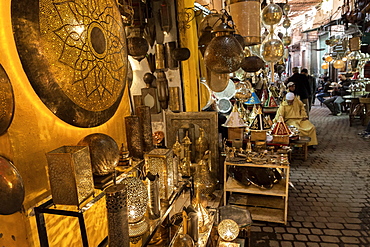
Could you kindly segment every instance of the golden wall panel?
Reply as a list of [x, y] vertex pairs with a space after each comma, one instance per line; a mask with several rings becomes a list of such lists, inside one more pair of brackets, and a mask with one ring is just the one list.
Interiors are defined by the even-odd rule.
[[23, 222], [26, 220], [24, 215], [19, 212], [16, 213], [11, 215], [0, 215], [0, 234], [1, 232], [2, 236], [0, 239], [0, 246], [13, 247], [27, 246], [26, 232], [26, 228], [24, 225], [20, 225], [19, 222]]
[[[0, 154], [10, 159], [18, 170], [24, 181], [25, 193], [24, 207], [27, 211], [41, 201], [51, 195], [48, 179], [46, 153], [63, 145], [75, 145], [86, 135], [99, 132], [111, 136], [119, 145], [126, 142], [124, 117], [130, 114], [127, 87], [124, 92], [123, 98], [114, 116], [105, 123], [97, 127], [91, 128], [83, 128], [75, 127], [64, 122], [55, 116], [41, 101], [31, 86], [23, 69], [16, 48], [12, 31], [10, 9], [11, 0], [1, 0], [0, 5], [0, 53], [0, 62], [6, 71], [13, 86], [15, 102], [15, 111], [13, 121], [6, 133], [0, 136]], [[17, 228], [16, 239], [22, 240], [22, 244], [15, 246], [39, 246], [37, 230], [35, 223], [35, 218], [32, 213], [28, 216], [18, 213], [8, 216], [0, 216], [0, 228], [2, 232], [11, 233]], [[89, 239], [97, 237], [100, 233], [105, 234], [103, 221], [101, 218], [101, 225], [97, 236], [94, 228], [100, 227], [96, 223], [87, 223]], [[7, 233], [0, 241], [0, 246], [14, 246], [14, 241]], [[93, 221], [94, 215], [87, 217]], [[105, 205], [100, 206], [105, 210]]]

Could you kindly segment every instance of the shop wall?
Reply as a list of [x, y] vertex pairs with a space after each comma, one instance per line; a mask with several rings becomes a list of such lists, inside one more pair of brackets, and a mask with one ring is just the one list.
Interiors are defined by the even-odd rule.
[[[89, 134], [98, 132], [107, 134], [113, 138], [119, 146], [126, 141], [124, 122], [124, 117], [130, 114], [128, 93], [126, 89], [122, 100], [115, 115], [105, 123], [97, 127], [91, 128], [81, 128], [72, 126], [64, 122], [54, 115], [41, 101], [32, 88], [22, 67], [15, 45], [11, 23], [11, 13], [10, 8], [11, 0], [1, 0], [0, 5], [0, 62], [7, 73], [13, 86], [15, 105], [15, 111], [13, 120], [7, 132], [0, 136], [0, 155], [11, 160], [23, 179], [25, 191], [25, 197], [22, 211], [9, 216], [0, 216], [0, 246], [26, 246], [39, 246], [33, 210], [34, 206], [50, 197], [50, 190], [45, 153], [64, 145], [76, 145], [84, 137]], [[66, 228], [56, 231], [61, 236], [68, 235], [72, 238], [76, 238], [70, 230], [75, 226], [65, 223]], [[71, 244], [65, 246], [75, 246]]]

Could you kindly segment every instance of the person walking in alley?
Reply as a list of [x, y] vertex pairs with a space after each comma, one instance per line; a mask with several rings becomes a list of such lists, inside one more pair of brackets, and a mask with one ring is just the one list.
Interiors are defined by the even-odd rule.
[[311, 93], [310, 91], [308, 79], [304, 74], [300, 74], [299, 72], [299, 68], [294, 66], [292, 70], [293, 74], [292, 76], [287, 79], [288, 83], [290, 82], [294, 82], [295, 87], [294, 92], [295, 95], [300, 97], [299, 98], [304, 104], [307, 114], [308, 117], [309, 113], [309, 100], [308, 98]]
[[310, 91], [308, 99], [309, 107], [309, 112], [311, 109], [313, 103], [314, 105], [315, 94], [317, 86], [316, 82], [316, 78], [308, 74], [308, 70], [305, 68], [301, 70], [301, 74], [305, 75], [306, 76], [308, 80], [308, 84], [310, 89]]

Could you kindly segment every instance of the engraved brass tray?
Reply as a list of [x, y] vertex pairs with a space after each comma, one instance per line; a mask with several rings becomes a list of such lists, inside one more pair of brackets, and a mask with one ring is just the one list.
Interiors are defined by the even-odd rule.
[[70, 1], [52, 0], [18, 0], [11, 3], [12, 22], [16, 46], [25, 72], [34, 90], [51, 112], [64, 121], [72, 125], [80, 127], [93, 127], [103, 124], [114, 115], [120, 103], [126, 83], [126, 76], [128, 68], [126, 37], [119, 10], [114, 0], [74, 0]]

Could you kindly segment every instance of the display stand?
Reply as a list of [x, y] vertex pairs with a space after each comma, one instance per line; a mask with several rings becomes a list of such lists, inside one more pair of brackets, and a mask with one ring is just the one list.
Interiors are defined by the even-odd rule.
[[[290, 169], [289, 165], [273, 164], [263, 164], [259, 165], [251, 163], [238, 163], [238, 164], [225, 161], [224, 164], [224, 205], [230, 204], [241, 205], [245, 205], [250, 212], [252, 217], [252, 220], [272, 222], [287, 224], [288, 200], [289, 178]], [[243, 186], [233, 178], [227, 176], [228, 166], [240, 166], [251, 167], [272, 168], [276, 168], [280, 169], [284, 172], [285, 176], [280, 182], [276, 184], [270, 189], [261, 189], [253, 185], [247, 186]], [[227, 196], [228, 192], [230, 195], [229, 201], [227, 201]]]

